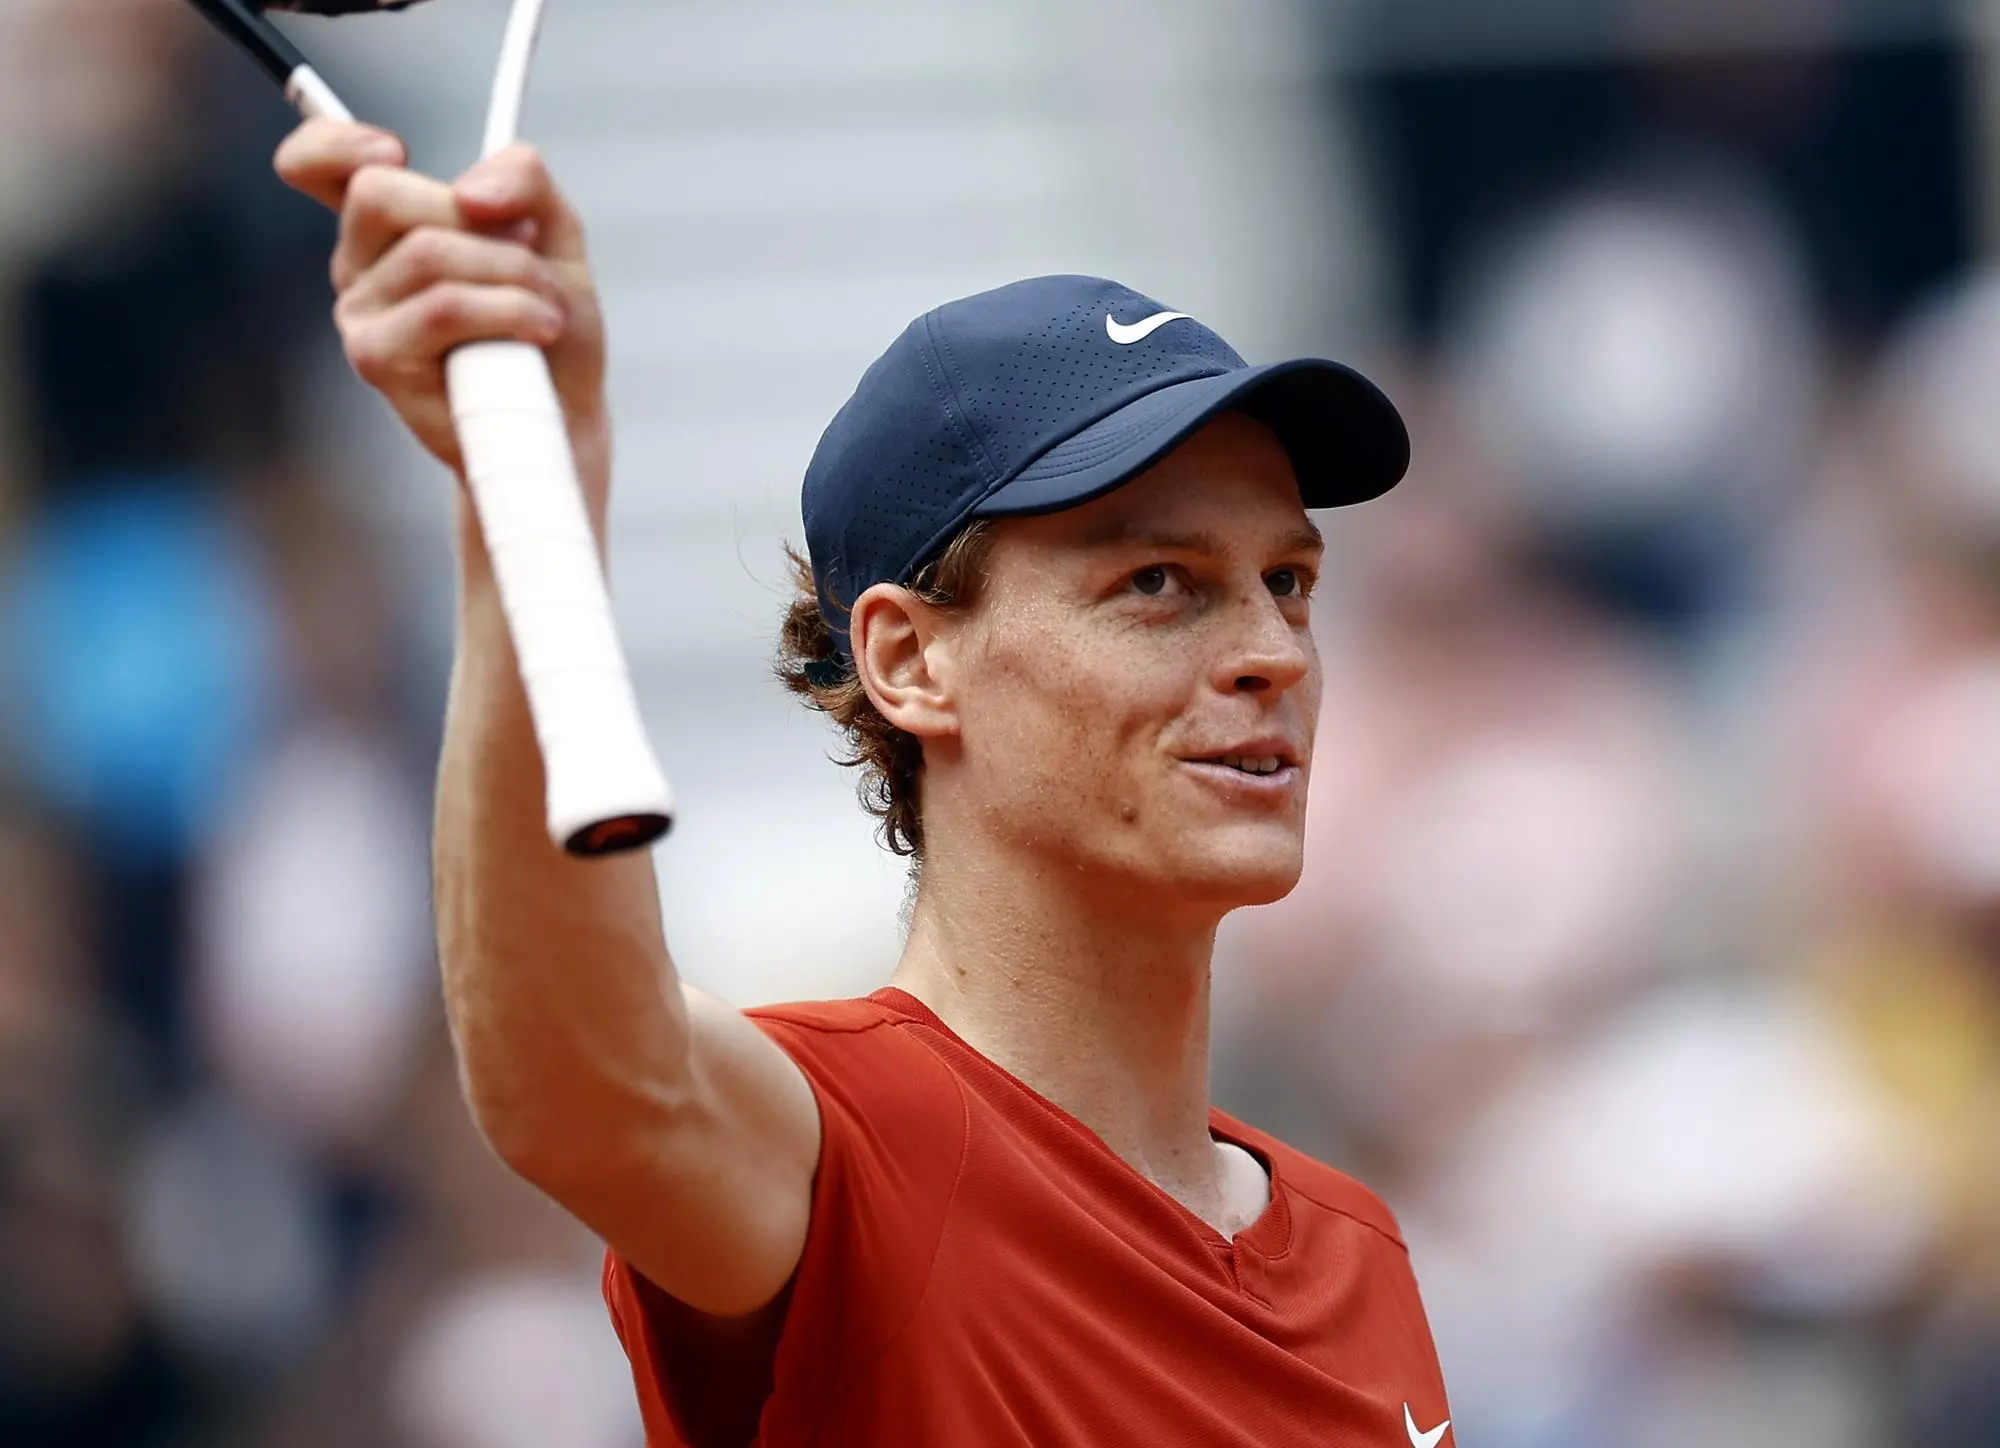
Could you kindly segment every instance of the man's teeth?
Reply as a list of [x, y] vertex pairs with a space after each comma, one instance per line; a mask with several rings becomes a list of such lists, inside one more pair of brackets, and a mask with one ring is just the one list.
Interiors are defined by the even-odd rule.
[[1225, 766], [1254, 774], [1266, 774], [1275, 773], [1281, 766], [1281, 760], [1275, 756], [1248, 756], [1232, 754], [1223, 756], [1222, 762]]

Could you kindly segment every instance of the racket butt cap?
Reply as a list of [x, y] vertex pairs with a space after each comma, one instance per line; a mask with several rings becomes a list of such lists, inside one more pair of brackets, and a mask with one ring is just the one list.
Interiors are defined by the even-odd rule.
[[578, 858], [596, 858], [646, 848], [665, 836], [671, 828], [671, 816], [659, 813], [644, 813], [616, 817], [595, 822], [571, 833], [562, 844], [565, 852]]

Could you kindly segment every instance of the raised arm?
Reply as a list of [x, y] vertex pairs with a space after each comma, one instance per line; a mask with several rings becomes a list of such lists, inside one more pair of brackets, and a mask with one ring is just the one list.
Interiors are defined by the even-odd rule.
[[[460, 617], [440, 773], [434, 851], [437, 926], [445, 996], [466, 1095], [482, 1132], [506, 1163], [572, 1211], [663, 1289], [704, 1313], [745, 1314], [772, 1300], [792, 1273], [804, 1244], [820, 1128], [811, 1090], [793, 1062], [738, 1011], [679, 983], [664, 941], [652, 860], [642, 854], [579, 862], [551, 847], [543, 827], [543, 773], [490, 567], [465, 488], [457, 489]], [[400, 143], [372, 129], [314, 120], [297, 129], [277, 153], [286, 182], [340, 212], [342, 227], [332, 266], [338, 328], [355, 371], [386, 397], [421, 443], [456, 473], [460, 464], [443, 385], [443, 357], [457, 344], [482, 339], [524, 339], [547, 349], [601, 547], [611, 447], [603, 394], [604, 334], [577, 219], [533, 151], [516, 146], [448, 184], [404, 169]]]

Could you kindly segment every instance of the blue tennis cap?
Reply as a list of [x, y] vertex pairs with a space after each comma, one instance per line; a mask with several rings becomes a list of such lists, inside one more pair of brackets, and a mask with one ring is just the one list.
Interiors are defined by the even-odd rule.
[[845, 652], [847, 608], [866, 589], [880, 582], [904, 583], [973, 519], [1053, 512], [1091, 500], [1132, 479], [1213, 418], [1233, 409], [1269, 426], [1289, 454], [1307, 508], [1339, 506], [1376, 498], [1399, 482], [1410, 461], [1409, 435], [1394, 405], [1372, 383], [1345, 365], [1312, 357], [1254, 367], [1201, 322], [1117, 282], [1084, 276], [1050, 276], [1023, 281], [946, 304], [916, 319], [869, 369], [824, 433], [805, 476], [802, 501], [807, 544], [822, 611]]

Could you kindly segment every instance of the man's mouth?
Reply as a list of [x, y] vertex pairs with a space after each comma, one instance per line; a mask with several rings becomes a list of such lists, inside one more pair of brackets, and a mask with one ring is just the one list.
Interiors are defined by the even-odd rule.
[[1229, 754], [1210, 761], [1248, 774], [1263, 775], [1276, 773], [1286, 762], [1280, 755], [1251, 755]]
[[1258, 777], [1275, 775], [1297, 764], [1297, 754], [1282, 740], [1273, 738], [1253, 741], [1239, 748], [1188, 759], [1189, 763], [1220, 767], [1249, 776]]

